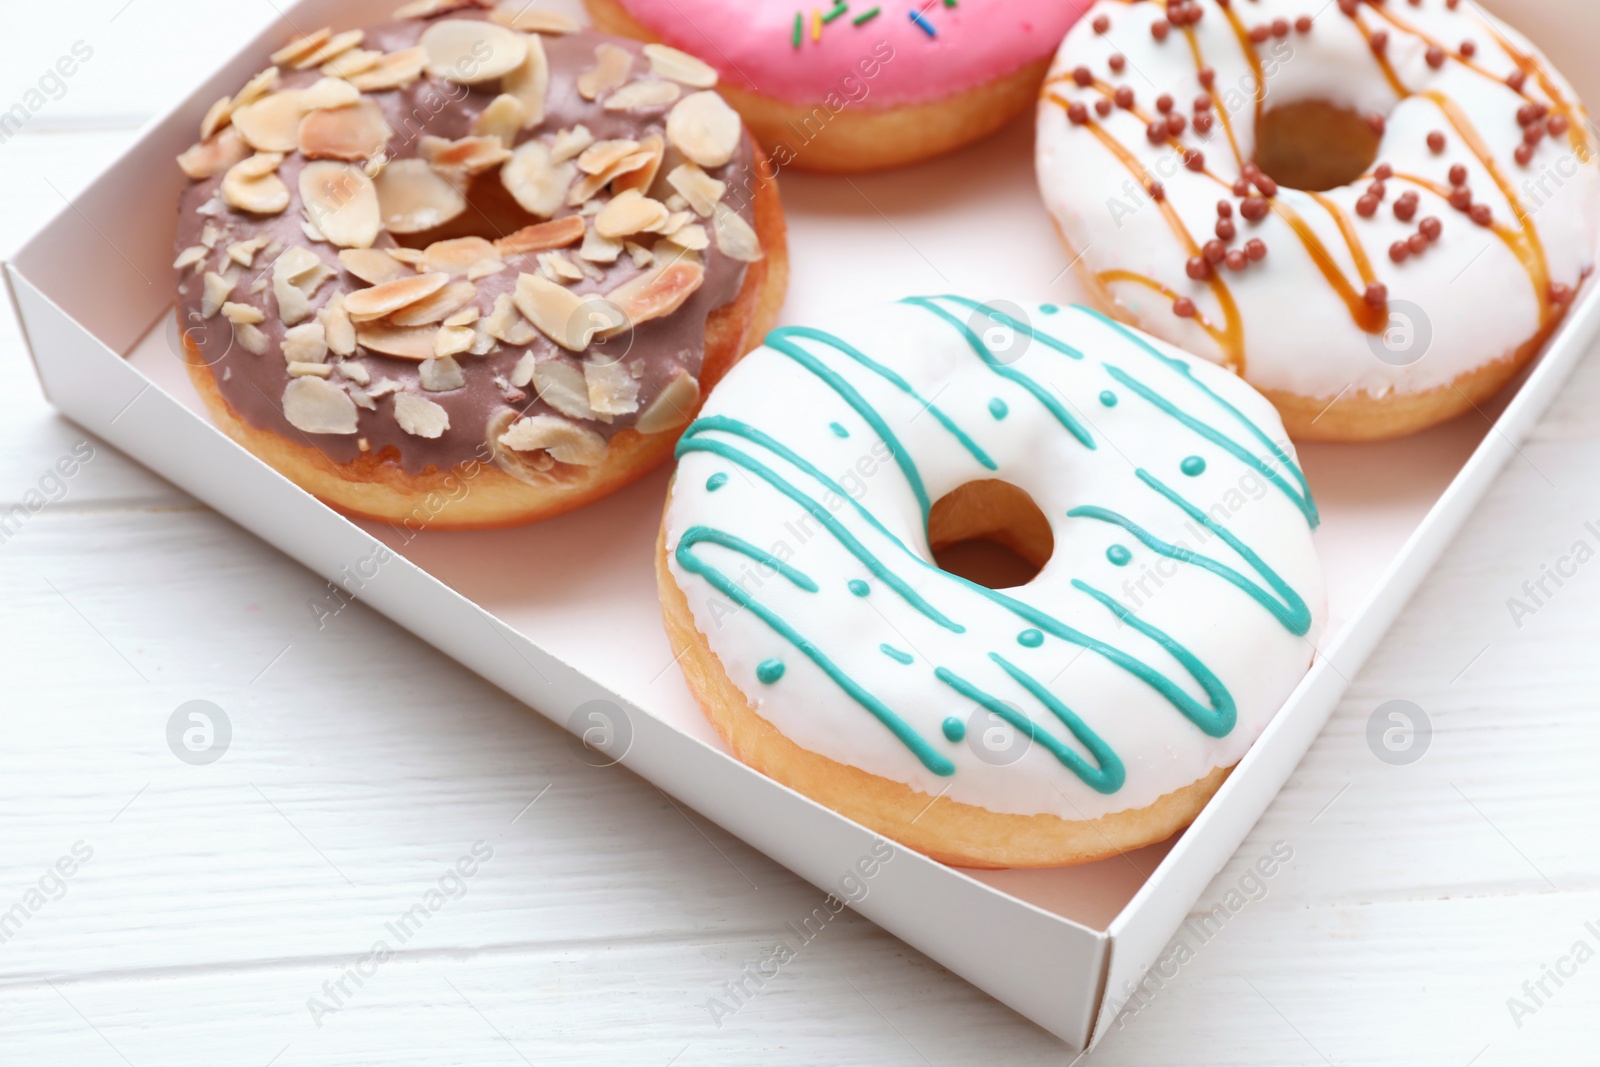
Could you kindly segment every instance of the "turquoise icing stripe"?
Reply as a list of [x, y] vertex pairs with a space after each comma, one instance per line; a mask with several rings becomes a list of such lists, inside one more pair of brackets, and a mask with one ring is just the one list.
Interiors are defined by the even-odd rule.
[[914, 661], [914, 657], [910, 654], [885, 643], [879, 645], [879, 650], [885, 655], [894, 660], [904, 665], [909, 665]]
[[961, 633], [965, 628], [947, 617], [886, 566], [858, 540], [820, 503], [767, 466], [745, 452], [722, 441], [701, 439], [707, 431], [718, 431], [740, 436], [766, 447], [804, 469], [809, 466], [785, 446], [742, 422], [722, 416], [713, 416], [699, 419], [687, 430], [676, 448], [679, 456], [696, 450], [718, 455], [751, 471], [798, 504], [817, 520], [870, 571], [915, 608], [936, 623], [954, 632]]
[[1073, 359], [1081, 360], [1085, 357], [1082, 351], [1044, 331], [1036, 330], [1030, 323], [1022, 322], [991, 306], [957, 295], [944, 295], [928, 298], [910, 298], [901, 302], [909, 303], [923, 301], [949, 301], [972, 311], [982, 310], [988, 317], [1009, 327]]
[[807, 575], [755, 545], [727, 532], [704, 526], [695, 526], [684, 532], [679, 542], [679, 552], [702, 542], [719, 545], [746, 556], [761, 565], [770, 567], [803, 591], [814, 593], [819, 591], [819, 585]]
[[1125, 516], [1098, 506], [1080, 506], [1067, 512], [1067, 516], [1090, 518], [1120, 526], [1156, 552], [1169, 558], [1200, 567], [1223, 578], [1255, 599], [1296, 636], [1303, 636], [1310, 630], [1312, 615], [1305, 601], [1252, 550], [1227, 530], [1144, 470], [1140, 469], [1136, 473], [1144, 481], [1221, 539], [1244, 559], [1271, 588], [1277, 598], [1237, 571], [1214, 559], [1162, 540]]
[[955, 767], [891, 709], [840, 668], [819, 648], [800, 634], [791, 624], [747, 592], [715, 567], [696, 556], [688, 537], [692, 530], [685, 533], [675, 552], [677, 563], [687, 572], [699, 575], [730, 600], [759, 618], [814, 663], [853, 699], [875, 717], [912, 751], [930, 772], [943, 776], [953, 775]]
[[[1093, 437], [1050, 392], [1031, 377], [997, 360], [984, 341], [964, 322], [935, 303], [935, 299], [949, 299], [978, 308], [1015, 329], [1023, 329], [1032, 338], [1044, 341], [1047, 337], [996, 310], [954, 297], [936, 298], [911, 297], [903, 299], [901, 303], [926, 309], [939, 317], [959, 331], [972, 349], [993, 372], [1019, 385], [1031, 394], [1077, 439], [1087, 448], [1097, 448]], [[1083, 355], [1058, 342], [1048, 345], [1081, 359]]]

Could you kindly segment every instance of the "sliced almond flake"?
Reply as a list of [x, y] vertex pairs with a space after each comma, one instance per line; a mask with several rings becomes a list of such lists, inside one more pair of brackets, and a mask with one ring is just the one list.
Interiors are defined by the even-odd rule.
[[362, 98], [360, 90], [347, 80], [337, 78], [323, 77], [308, 87], [299, 91], [300, 104], [303, 111], [309, 111], [315, 109], [334, 109], [351, 106], [359, 102]]
[[578, 281], [584, 278], [583, 272], [568, 260], [559, 252], [540, 253], [537, 257], [541, 272], [549, 279], [563, 284], [567, 282]]
[[493, 21], [506, 27], [528, 33], [546, 33], [559, 35], [577, 32], [581, 27], [577, 20], [555, 11], [537, 9], [527, 0], [512, 0], [494, 8], [490, 16]]
[[371, 248], [342, 250], [339, 254], [339, 261], [344, 270], [370, 285], [379, 285], [413, 275], [413, 271], [383, 250]]
[[702, 217], [711, 217], [726, 191], [726, 184], [709, 176], [695, 163], [684, 163], [670, 171], [666, 178], [668, 184], [686, 199], [690, 207]]
[[265, 315], [262, 310], [251, 305], [234, 302], [224, 302], [220, 308], [222, 315], [235, 326], [260, 324], [265, 321]]
[[[356, 405], [360, 408], [371, 411], [377, 411], [378, 404], [363, 390], [352, 384], [346, 386], [346, 391]], [[362, 452], [367, 452], [370, 446], [366, 437], [358, 438], [358, 446]]]
[[291, 153], [298, 149], [300, 123], [307, 108], [303, 104], [303, 90], [288, 89], [275, 92], [233, 113], [232, 126], [257, 152]]
[[585, 70], [578, 76], [577, 85], [580, 95], [586, 100], [592, 101], [623, 84], [627, 79], [632, 66], [633, 54], [611, 43], [600, 43], [595, 50], [595, 65]]
[[224, 233], [214, 220], [207, 219], [202, 228], [201, 243], [208, 251], [214, 249]]
[[344, 309], [355, 323], [364, 324], [382, 318], [424, 299], [445, 288], [449, 281], [449, 274], [434, 273], [401, 278], [348, 294], [344, 302]]
[[664, 44], [652, 43], [644, 46], [643, 53], [650, 62], [652, 73], [659, 77], [668, 79], [694, 88], [709, 89], [717, 85], [718, 75], [714, 68], [695, 57]]
[[468, 7], [482, 7], [490, 5], [479, 3], [475, 0], [415, 0], [396, 9], [392, 16], [397, 20], [420, 19], [448, 13]]
[[482, 356], [498, 351], [499, 346], [495, 339], [489, 334], [485, 320], [481, 318], [473, 324], [474, 338], [473, 344], [469, 351], [471, 355]]
[[404, 386], [400, 381], [392, 379], [383, 379], [366, 391], [368, 396], [374, 399], [380, 399], [384, 396], [403, 391]]
[[596, 413], [589, 404], [588, 391], [583, 372], [560, 358], [553, 358], [536, 363], [533, 373], [533, 384], [541, 401], [562, 414], [579, 419], [594, 419]]
[[286, 361], [290, 363], [325, 363], [328, 351], [325, 330], [321, 323], [313, 321], [304, 323], [287, 330], [280, 346]]
[[614, 239], [652, 230], [670, 218], [670, 214], [664, 205], [641, 194], [636, 190], [628, 190], [614, 197], [595, 218], [595, 227], [602, 236]]
[[289, 65], [320, 48], [333, 38], [332, 28], [324, 28], [312, 33], [298, 37], [271, 55], [271, 62], [277, 66]]
[[466, 385], [464, 374], [459, 364], [447, 355], [429, 359], [423, 362], [419, 368], [419, 384], [424, 390], [432, 392], [443, 392], [462, 388]]
[[665, 263], [659, 259], [650, 269], [607, 294], [607, 299], [622, 311], [624, 325], [602, 331], [608, 336], [670, 314], [678, 309], [704, 282], [704, 268], [692, 252]]
[[632, 261], [635, 266], [642, 269], [650, 266], [655, 258], [653, 250], [636, 242], [628, 241], [623, 244], [630, 255]]
[[255, 324], [246, 323], [234, 326], [234, 337], [247, 352], [258, 356], [263, 354], [269, 346], [270, 342], [268, 336]]
[[695, 216], [688, 211], [682, 212], [672, 212], [651, 231], [669, 237], [692, 222]]
[[384, 228], [379, 199], [373, 180], [359, 167], [341, 162], [313, 162], [302, 168], [299, 179], [299, 192], [310, 220], [333, 244], [346, 248], [369, 248]]
[[668, 114], [666, 126], [667, 141], [691, 161], [703, 167], [719, 167], [728, 163], [739, 146], [743, 128], [738, 114], [715, 92], [703, 91], [691, 94], [678, 102]]
[[393, 247], [385, 250], [390, 257], [401, 263], [421, 272], [426, 260], [426, 255], [422, 250], [404, 247]]
[[320, 47], [308, 54], [293, 61], [292, 65], [295, 70], [306, 70], [332, 61], [361, 45], [364, 39], [364, 31], [357, 29], [336, 34]]
[[474, 303], [469, 305], [452, 314], [442, 321], [445, 327], [454, 327], [469, 326], [475, 323], [481, 316], [481, 311]]
[[509, 384], [519, 388], [525, 387], [530, 384], [534, 376], [537, 360], [532, 352], [525, 352], [514, 367], [509, 378]]
[[632, 189], [647, 195], [654, 183], [664, 158], [664, 142], [659, 135], [651, 134], [642, 139], [640, 152], [623, 160], [611, 182], [612, 192], [619, 193]]
[[209, 139], [229, 122], [235, 106], [232, 97], [224, 96], [213, 104], [208, 110], [202, 121], [200, 128], [200, 137], [202, 141]]
[[513, 155], [497, 137], [469, 137], [453, 141], [431, 136], [424, 136], [419, 143], [422, 154], [429, 164], [445, 178], [463, 187], [468, 179], [502, 164]]
[[[336, 369], [341, 376], [351, 381], [363, 386], [369, 385], [371, 380], [370, 373], [365, 365], [355, 361], [346, 360], [337, 364]], [[363, 396], [367, 395], [363, 392]]]
[[596, 263], [614, 263], [623, 250], [623, 244], [605, 237], [595, 230], [588, 230], [578, 254], [584, 260]]
[[409, 234], [430, 230], [454, 219], [468, 210], [464, 195], [419, 158], [392, 162], [374, 181], [381, 210], [383, 225], [393, 234]]
[[605, 111], [624, 111], [658, 109], [673, 103], [679, 99], [682, 89], [672, 81], [650, 78], [636, 80], [616, 90], [607, 97], [603, 106]]
[[358, 413], [354, 403], [344, 389], [321, 378], [308, 376], [295, 378], [289, 382], [283, 395], [283, 412], [291, 425], [307, 434], [356, 434], [358, 424]]
[[450, 426], [448, 414], [444, 408], [434, 402], [410, 393], [401, 392], [394, 397], [394, 412], [397, 424], [407, 433], [429, 439], [438, 439]]
[[507, 266], [504, 262], [497, 258], [481, 260], [469, 267], [466, 273], [467, 280], [475, 282], [505, 270]]
[[623, 179], [635, 172], [658, 165], [658, 149], [643, 148], [618, 160], [600, 174], [586, 175], [573, 186], [567, 197], [568, 205], [586, 204], [605, 186], [612, 185], [614, 190], [619, 189], [624, 183]]
[[221, 189], [223, 198], [230, 207], [255, 214], [272, 215], [281, 213], [289, 207], [290, 197], [288, 186], [274, 173], [284, 157], [276, 153], [258, 153], [232, 167], [223, 178]]
[[597, 199], [588, 199], [583, 202], [580, 211], [581, 216], [588, 218], [598, 215], [605, 205]]
[[426, 50], [416, 47], [384, 55], [374, 66], [348, 77], [349, 82], [362, 92], [374, 92], [406, 88], [421, 78], [427, 61]]
[[433, 327], [398, 327], [383, 323], [368, 322], [357, 324], [357, 338], [360, 346], [370, 351], [393, 357], [417, 361], [433, 358], [433, 338], [436, 331]]
[[593, 134], [584, 126], [580, 124], [571, 128], [558, 132], [551, 147], [551, 162], [560, 163], [576, 157], [596, 142]]
[[329, 365], [324, 363], [289, 361], [287, 365], [287, 371], [291, 377], [300, 377], [313, 376], [328, 380], [331, 376], [334, 369]]
[[344, 306], [344, 294], [335, 294], [319, 313], [318, 320], [323, 326], [328, 347], [336, 356], [345, 357], [353, 355], [357, 345], [355, 326]]
[[424, 250], [423, 270], [430, 273], [444, 273], [454, 276], [464, 276], [473, 265], [486, 259], [500, 259], [494, 243], [480, 237], [464, 237], [434, 243]]
[[201, 311], [204, 318], [209, 319], [217, 315], [235, 288], [234, 283], [222, 275], [209, 271], [204, 274], [203, 284], [204, 288]]
[[261, 274], [252, 284], [249, 291], [253, 294], [259, 294], [266, 291], [270, 284], [270, 277], [265, 274]]
[[484, 321], [484, 328], [490, 336], [514, 347], [524, 347], [533, 343], [538, 334], [518, 310], [510, 294], [500, 294], [496, 298], [493, 310]]
[[555, 416], [535, 415], [516, 421], [498, 440], [501, 445], [519, 452], [543, 450], [559, 462], [587, 466], [599, 465], [604, 460], [607, 448], [606, 440], [597, 433]]
[[517, 135], [522, 128], [526, 110], [520, 98], [505, 92], [493, 100], [473, 122], [471, 132], [476, 137], [492, 137], [498, 139], [507, 151], [514, 147]]
[[663, 201], [671, 211], [675, 211], [689, 210], [690, 206], [689, 202], [682, 194], [674, 193]]
[[641, 145], [638, 141], [630, 139], [613, 139], [595, 142], [577, 157], [578, 167], [584, 174], [594, 175], [602, 173], [625, 157], [638, 151]]
[[597, 283], [603, 282], [606, 277], [606, 271], [599, 266], [586, 260], [579, 259], [575, 264], [586, 278]]
[[764, 257], [758, 234], [738, 213], [724, 203], [718, 203], [715, 210], [714, 227], [718, 249], [731, 258], [745, 262], [758, 262]]
[[358, 75], [373, 70], [383, 60], [385, 53], [379, 50], [370, 50], [357, 48], [344, 53], [324, 64], [319, 71], [324, 75], [348, 80]]
[[517, 148], [508, 162], [502, 167], [501, 178], [503, 185], [523, 209], [536, 216], [548, 218], [559, 209], [576, 173], [576, 167], [571, 163], [554, 164], [551, 160], [549, 147], [539, 140], [530, 140]]
[[710, 238], [704, 226], [698, 223], [690, 223], [676, 228], [669, 236], [670, 241], [680, 247], [693, 251], [702, 251], [709, 247]]
[[540, 332], [560, 346], [575, 352], [585, 351], [597, 330], [610, 322], [592, 320], [584, 300], [569, 290], [535, 274], [523, 273], [519, 276], [514, 298], [517, 308]]
[[307, 240], [313, 243], [330, 243], [327, 238], [308, 217], [302, 217], [300, 224], [301, 229]]
[[308, 159], [331, 159], [358, 162], [378, 156], [395, 134], [381, 108], [375, 101], [364, 99], [353, 105], [332, 109], [315, 109], [307, 112], [301, 122], [298, 133], [299, 149]]
[[444, 19], [430, 24], [418, 41], [427, 56], [425, 68], [430, 75], [462, 84], [475, 85], [501, 78], [523, 65], [527, 57], [527, 38], [522, 34], [491, 22], [461, 19]]
[[389, 321], [395, 325], [403, 327], [433, 325], [440, 322], [476, 298], [477, 288], [470, 282], [463, 281], [451, 284], [389, 316]]
[[[477, 333], [472, 326], [444, 326], [437, 331], [434, 341], [434, 353], [436, 360], [454, 362], [450, 357], [470, 352], [477, 338]], [[431, 388], [424, 378], [422, 386], [426, 389]], [[429, 365], [425, 363], [424, 368]]]
[[630, 414], [638, 410], [638, 397], [640, 384], [621, 363], [613, 360], [591, 359], [586, 361], [583, 370], [590, 407], [599, 415], [615, 417]]
[[173, 264], [173, 268], [180, 271], [190, 268], [205, 261], [208, 255], [208, 248], [203, 245], [196, 245], [188, 248], [181, 252]]
[[529, 35], [524, 38], [526, 49], [526, 56], [517, 68], [507, 73], [502, 83], [503, 92], [516, 98], [522, 106], [521, 128], [530, 129], [540, 124], [544, 118], [549, 87], [549, 67], [542, 41], [537, 35]]
[[227, 249], [227, 255], [234, 262], [246, 268], [253, 267], [256, 255], [268, 244], [269, 238], [265, 236], [259, 236], [248, 240], [230, 244]]
[[681, 369], [647, 407], [635, 423], [634, 428], [641, 434], [653, 434], [675, 429], [688, 423], [692, 418], [700, 403], [701, 393], [697, 380]]

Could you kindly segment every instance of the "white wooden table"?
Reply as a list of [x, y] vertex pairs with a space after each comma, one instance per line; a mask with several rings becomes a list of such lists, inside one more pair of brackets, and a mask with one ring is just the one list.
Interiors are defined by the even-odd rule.
[[[821, 893], [624, 771], [581, 764], [559, 730], [357, 603], [317, 630], [322, 581], [55, 415], [42, 400], [9, 310], [0, 319], [0, 511], [24, 504], [0, 542], [0, 1060], [16, 1064], [867, 1063], [1070, 1063], [1054, 1039], [850, 912], [740, 1011], [715, 1026], [704, 1005], [819, 901]], [[1515, 620], [1506, 603], [1584, 542], [1585, 559], [1600, 548], [1600, 361], [1590, 360], [1366, 668], [1289, 785], [1201, 903], [1208, 911], [1276, 841], [1293, 848], [1294, 861], [1189, 960], [1085, 1062], [1102, 1065], [1593, 1063], [1600, 991], [1600, 803], [1594, 754], [1600, 751], [1600, 563], [1582, 565], [1531, 615]], [[6, 6], [0, 14], [0, 106], [44, 100], [0, 147], [0, 251], [14, 247], [224, 54], [276, 16], [270, 0], [81, 0]], [[1413, 700], [1432, 720], [1432, 743], [1419, 763], [1391, 767], [1367, 748], [1367, 717], [1388, 699]], [[195, 698], [223, 707], [234, 731], [225, 758], [203, 767], [179, 761], [165, 739], [172, 711]], [[390, 959], [371, 959], [372, 945], [473, 846], [492, 852]], [[24, 95], [79, 40], [94, 54], [70, 80]], [[59, 484], [48, 473], [61, 457], [92, 446], [93, 458]]]

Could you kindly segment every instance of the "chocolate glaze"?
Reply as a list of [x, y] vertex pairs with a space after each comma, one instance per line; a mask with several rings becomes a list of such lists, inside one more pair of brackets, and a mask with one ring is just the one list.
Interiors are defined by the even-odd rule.
[[[531, 384], [511, 398], [495, 378], [508, 379], [525, 352], [532, 350], [540, 361], [560, 358], [581, 369], [582, 362], [541, 335], [527, 348], [499, 344], [488, 356], [458, 355], [466, 386], [449, 392], [427, 392], [418, 383], [420, 364], [361, 350], [350, 359], [366, 366], [374, 385], [387, 378], [447, 409], [451, 428], [432, 440], [404, 432], [394, 420], [392, 396], [378, 399], [376, 411], [360, 409], [357, 435], [305, 434], [286, 421], [281, 401], [290, 377], [279, 346], [286, 332], [270, 282], [274, 257], [260, 252], [228, 299], [263, 309], [267, 319], [259, 326], [271, 343], [260, 356], [239, 346], [225, 317], [202, 320], [203, 277], [190, 268], [178, 272], [179, 315], [229, 406], [250, 425], [310, 444], [339, 464], [361, 456], [360, 439], [411, 474], [450, 469], [483, 456], [489, 419], [508, 409], [521, 414], [559, 414], [539, 400]], [[611, 421], [571, 420], [608, 438], [632, 424], [681, 368], [698, 379], [703, 358], [707, 317], [739, 294], [748, 266], [721, 253], [715, 241], [701, 253], [705, 282], [674, 314], [641, 325], [606, 342], [604, 350], [639, 368], [639, 410]], [[228, 245], [263, 235], [288, 247], [307, 246], [337, 273], [311, 297], [318, 310], [334, 296], [366, 287], [366, 283], [342, 270], [335, 245], [311, 241], [303, 231], [298, 176], [308, 161], [293, 152], [277, 172], [292, 194], [289, 209], [273, 217], [233, 211], [220, 198], [221, 175], [190, 185], [181, 198], [175, 245], [178, 252], [199, 244], [208, 220], [222, 230], [202, 269], [224, 272]], [[544, 122], [518, 135], [517, 144], [538, 137], [550, 143], [558, 132], [582, 123], [598, 140], [664, 135], [667, 106], [618, 112], [582, 98], [576, 88], [577, 75], [594, 64], [595, 45], [606, 41], [635, 54], [633, 76], [649, 69], [638, 42], [583, 31], [569, 35], [541, 34], [551, 73]], [[472, 123], [500, 92], [499, 80], [476, 86], [459, 85], [426, 75], [407, 89], [365, 93], [380, 106], [395, 133], [386, 146], [392, 161], [417, 157], [425, 134], [453, 140], [471, 135]], [[707, 172], [730, 186], [724, 201], [753, 226], [754, 148], [747, 135], [729, 164]], [[500, 294], [514, 292], [519, 273], [537, 272], [535, 254], [504, 256], [507, 269], [477, 281], [477, 307], [487, 317]], [[429, 20], [410, 20], [370, 28], [361, 47], [392, 52], [416, 46]], [[592, 264], [606, 275], [600, 282], [585, 279], [568, 286], [576, 294], [608, 293], [642, 272], [625, 251], [614, 264]], [[316, 69], [283, 72], [280, 88], [304, 88], [322, 77]], [[492, 240], [517, 226], [497, 229], [481, 215], [477, 235]], [[373, 247], [392, 248], [401, 244], [385, 230]], [[484, 12], [456, 11], [446, 17], [484, 19]], [[680, 161], [669, 146], [662, 175]], [[476, 181], [499, 184], [498, 170], [481, 175]], [[576, 214], [579, 209], [562, 207], [555, 217]], [[259, 279], [268, 280], [260, 292], [250, 292]]]

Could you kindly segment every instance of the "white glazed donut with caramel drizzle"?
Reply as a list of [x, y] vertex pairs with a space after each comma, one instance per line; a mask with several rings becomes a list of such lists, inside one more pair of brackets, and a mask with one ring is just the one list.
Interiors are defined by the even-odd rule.
[[1114, 315], [1239, 373], [1274, 400], [1294, 437], [1367, 440], [1412, 432], [1466, 410], [1508, 381], [1558, 324], [1593, 267], [1600, 216], [1600, 170], [1585, 114], [1572, 88], [1529, 41], [1473, 4], [1451, 0], [1167, 0], [1100, 0], [1066, 37], [1041, 97], [1036, 163], [1043, 197], [1092, 294]]

